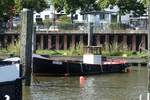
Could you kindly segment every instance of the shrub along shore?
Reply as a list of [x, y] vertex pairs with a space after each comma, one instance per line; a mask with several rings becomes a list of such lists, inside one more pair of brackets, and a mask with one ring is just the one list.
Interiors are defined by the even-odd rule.
[[[123, 45], [122, 43], [118, 44], [114, 42], [115, 43], [109, 44], [107, 44], [103, 45], [101, 51], [102, 49], [102, 55], [105, 56], [110, 56], [108, 57], [112, 56], [112, 57], [114, 56], [133, 57], [148, 58], [148, 53], [144, 51], [140, 51], [134, 52], [136, 51], [131, 51], [128, 47]], [[80, 43], [77, 46], [76, 44], [76, 48], [70, 48], [67, 50], [36, 50], [36, 54], [45, 55], [55, 55], [59, 56], [57, 55], [64, 56], [82, 56], [84, 53], [83, 47], [84, 45]], [[12, 56], [19, 56], [20, 54], [20, 42], [16, 42], [15, 44], [10, 44], [5, 48], [0, 49], [0, 59], [1, 59]]]

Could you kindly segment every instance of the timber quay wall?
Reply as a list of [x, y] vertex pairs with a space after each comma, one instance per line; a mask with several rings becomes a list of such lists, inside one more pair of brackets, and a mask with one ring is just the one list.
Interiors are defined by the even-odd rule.
[[[36, 34], [36, 49], [49, 49], [58, 50], [67, 49], [71, 47], [75, 47], [80, 43], [84, 43], [82, 44], [87, 45], [87, 41], [88, 37], [87, 33], [83, 32], [46, 32], [48, 31], [43, 32], [37, 31]], [[93, 38], [93, 45], [108, 44], [113, 44], [113, 42], [118, 43], [116, 44], [121, 44], [125, 46], [128, 46], [128, 48], [134, 51], [138, 51], [141, 49], [139, 48], [147, 49], [147, 36], [148, 32], [145, 30], [127, 30], [125, 31], [116, 31], [106, 32], [94, 33]], [[0, 35], [0, 48], [7, 48], [8, 45], [12, 43], [16, 43], [19, 39], [20, 35], [20, 33], [16, 32], [1, 32]]]

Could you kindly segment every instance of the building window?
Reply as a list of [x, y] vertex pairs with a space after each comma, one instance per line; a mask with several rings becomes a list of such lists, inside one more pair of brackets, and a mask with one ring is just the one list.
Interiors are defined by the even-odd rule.
[[36, 15], [36, 18], [40, 18], [40, 15]]
[[74, 16], [74, 19], [78, 20], [76, 19], [78, 19], [78, 15], [76, 13]]
[[49, 15], [45, 15], [45, 19], [49, 19]]
[[105, 20], [105, 15], [106, 14], [102, 13], [98, 16], [100, 16], [100, 20]]
[[87, 19], [87, 15], [83, 15], [82, 19], [85, 20]]
[[111, 15], [111, 22], [115, 23], [116, 21], [117, 23], [117, 15]]

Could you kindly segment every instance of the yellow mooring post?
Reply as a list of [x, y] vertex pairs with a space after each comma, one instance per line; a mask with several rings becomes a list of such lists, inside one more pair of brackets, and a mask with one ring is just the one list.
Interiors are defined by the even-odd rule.
[[20, 43], [20, 55], [21, 59], [20, 63], [22, 67], [23, 73], [22, 73], [24, 77], [25, 75], [25, 86], [30, 86], [31, 82], [31, 72], [32, 68], [31, 70], [32, 60], [32, 41], [33, 25], [33, 12], [31, 10], [27, 9], [23, 9], [21, 13], [21, 28]]

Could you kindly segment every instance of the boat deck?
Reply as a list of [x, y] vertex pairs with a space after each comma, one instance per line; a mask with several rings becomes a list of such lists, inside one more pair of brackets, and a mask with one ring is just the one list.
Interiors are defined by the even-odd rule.
[[[147, 64], [148, 62], [148, 60], [144, 58], [130, 57], [125, 58], [121, 57], [109, 57], [107, 58], [108, 60], [121, 59], [126, 60], [126, 63], [131, 64]], [[50, 56], [49, 59], [51, 60], [64, 61], [69, 61], [78, 62], [82, 62], [83, 60], [82, 56], [70, 56], [72, 57], [66, 56]]]

